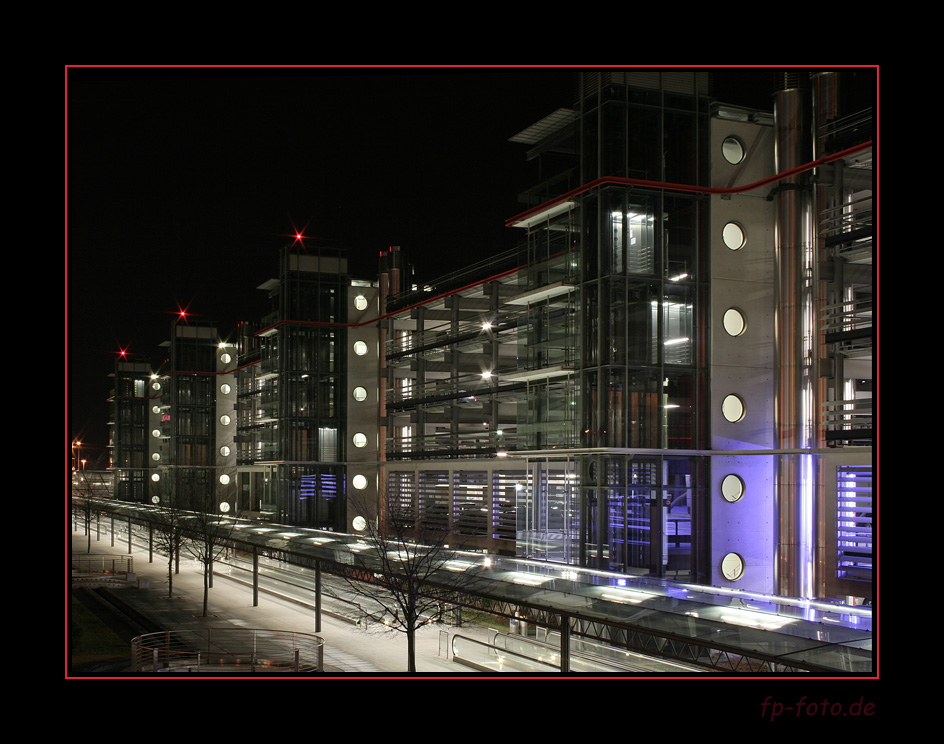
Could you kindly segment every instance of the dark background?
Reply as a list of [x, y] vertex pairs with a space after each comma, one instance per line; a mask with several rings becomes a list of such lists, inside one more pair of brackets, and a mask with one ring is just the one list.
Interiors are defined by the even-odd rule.
[[[533, 180], [523, 146], [506, 140], [560, 107], [573, 106], [574, 68], [173, 68], [71, 67], [66, 70], [66, 146], [67, 438], [83, 440], [89, 468], [105, 466], [107, 376], [120, 349], [157, 361], [178, 308], [219, 323], [222, 331], [242, 320], [255, 320], [267, 309], [264, 293], [255, 288], [277, 273], [278, 251], [299, 228], [309, 237], [345, 248], [354, 276], [375, 279], [378, 252], [398, 244], [415, 260], [418, 280], [427, 281], [514, 246], [518, 231], [504, 227], [505, 220], [523, 210], [515, 195]], [[775, 74], [772, 68], [717, 68], [715, 95], [725, 101], [770, 110]], [[856, 73], [866, 98], [875, 95], [875, 69]]]

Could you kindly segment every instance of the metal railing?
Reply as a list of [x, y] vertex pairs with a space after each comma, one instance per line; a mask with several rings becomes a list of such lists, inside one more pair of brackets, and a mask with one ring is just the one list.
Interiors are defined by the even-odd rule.
[[821, 405], [821, 423], [825, 430], [835, 432], [846, 432], [853, 436], [859, 430], [871, 430], [873, 426], [873, 398], [859, 398], [847, 400], [829, 401]]
[[874, 229], [874, 213], [871, 194], [837, 206], [824, 209], [821, 214], [821, 229], [824, 236], [829, 237], [836, 237], [847, 233], [850, 237], [859, 232], [865, 230], [870, 231]]
[[86, 574], [106, 576], [113, 575], [126, 575], [133, 572], [133, 557], [129, 555], [120, 556], [110, 555], [85, 555], [77, 554], [72, 556], [71, 567], [73, 574]]
[[169, 631], [138, 636], [132, 640], [132, 660], [135, 672], [176, 673], [236, 673], [268, 674], [275, 673], [314, 674], [323, 672], [324, 640], [317, 635], [290, 631], [232, 628], [207, 628], [191, 630]]
[[821, 326], [826, 333], [840, 333], [873, 327], [874, 303], [870, 297], [823, 306], [821, 313], [822, 317]]
[[500, 649], [489, 643], [457, 634], [452, 637], [452, 654], [454, 662], [485, 672], [496, 673], [560, 673], [559, 659], [557, 655], [547, 659], [536, 658], [512, 650]]

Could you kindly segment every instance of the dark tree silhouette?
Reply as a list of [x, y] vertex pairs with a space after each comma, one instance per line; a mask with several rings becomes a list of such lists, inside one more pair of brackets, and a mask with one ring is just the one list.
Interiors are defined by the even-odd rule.
[[365, 541], [370, 549], [356, 552], [355, 564], [344, 577], [347, 586], [361, 598], [360, 609], [362, 619], [378, 623], [389, 629], [405, 633], [407, 640], [408, 672], [416, 672], [416, 632], [425, 626], [441, 623], [446, 615], [455, 605], [458, 595], [475, 591], [481, 565], [471, 554], [462, 555], [447, 543], [451, 535], [444, 529], [418, 529], [411, 519], [389, 518], [382, 525], [377, 521], [367, 523], [364, 528]]

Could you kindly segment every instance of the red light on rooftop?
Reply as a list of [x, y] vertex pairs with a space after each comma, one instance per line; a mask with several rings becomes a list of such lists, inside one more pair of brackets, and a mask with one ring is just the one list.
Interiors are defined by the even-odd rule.
[[292, 247], [299, 243], [304, 250], [305, 247], [305, 240], [311, 236], [305, 236], [304, 230], [308, 227], [307, 223], [302, 229], [298, 229], [295, 225], [293, 220], [292, 228], [293, 226], [293, 233], [289, 236], [293, 238]]

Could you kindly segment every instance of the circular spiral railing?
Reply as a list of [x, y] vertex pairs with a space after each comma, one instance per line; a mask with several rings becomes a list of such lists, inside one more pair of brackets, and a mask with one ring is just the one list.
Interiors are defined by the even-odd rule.
[[323, 672], [323, 654], [324, 640], [317, 635], [290, 631], [231, 628], [207, 628], [195, 630], [168, 631], [138, 636], [132, 640], [132, 658], [135, 672], [176, 673], [316, 674]]

